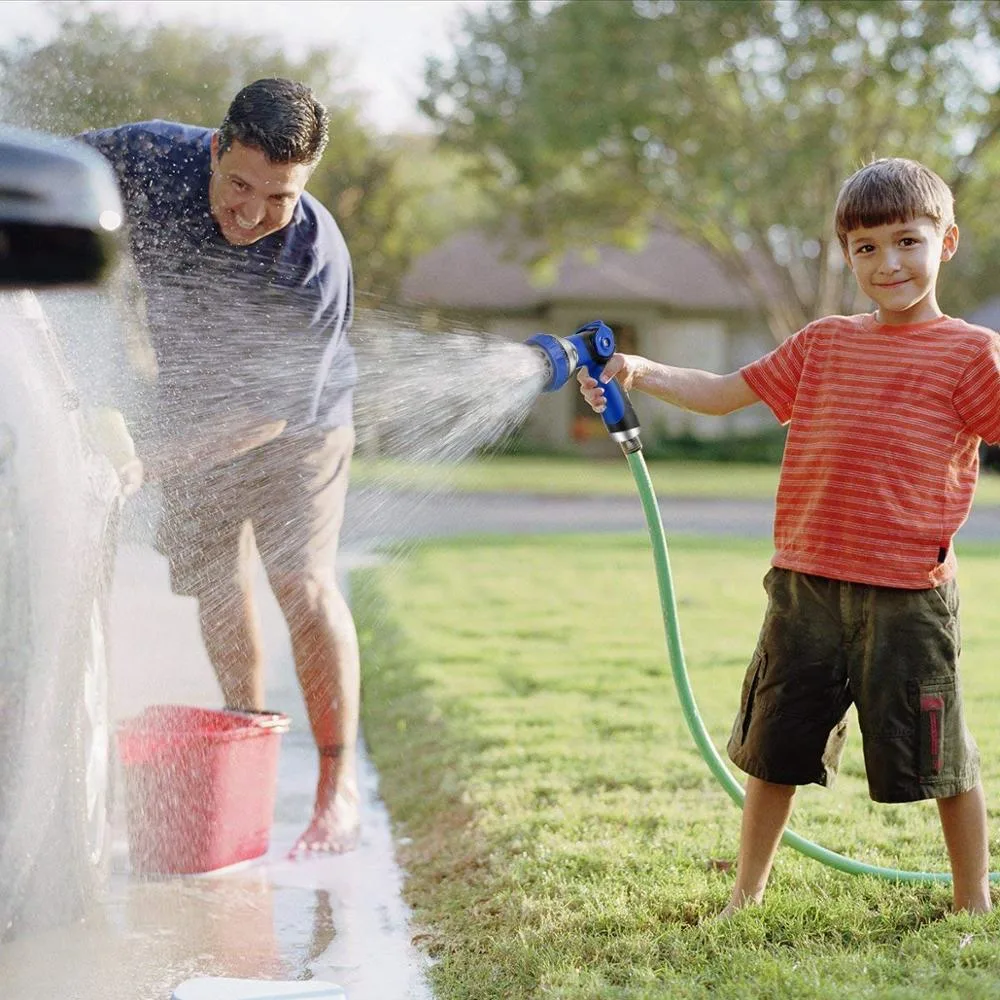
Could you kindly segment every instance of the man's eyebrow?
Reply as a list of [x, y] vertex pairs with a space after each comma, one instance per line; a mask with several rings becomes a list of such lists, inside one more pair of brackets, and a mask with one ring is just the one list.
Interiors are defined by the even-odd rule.
[[[280, 188], [276, 190], [268, 191], [268, 186], [266, 183], [262, 186], [269, 197], [282, 196], [293, 196], [297, 193], [293, 187], [285, 188]], [[235, 180], [249, 187], [257, 187], [253, 183], [237, 171], [231, 170], [226, 173], [231, 180]]]

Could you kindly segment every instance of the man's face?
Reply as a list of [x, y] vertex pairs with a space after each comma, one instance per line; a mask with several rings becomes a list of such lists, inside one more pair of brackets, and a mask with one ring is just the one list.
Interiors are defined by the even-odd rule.
[[941, 262], [950, 259], [958, 246], [958, 228], [952, 224], [942, 233], [931, 218], [923, 216], [906, 221], [853, 230], [848, 233], [845, 257], [861, 289], [878, 307], [879, 322], [892, 325], [913, 324], [933, 319], [940, 315], [936, 298], [936, 282]]
[[211, 175], [209, 187], [210, 212], [227, 242], [237, 246], [249, 245], [283, 228], [290, 222], [296, 205], [304, 189], [313, 167], [307, 163], [272, 163], [262, 151], [235, 140], [229, 150], [220, 155], [217, 132], [211, 139]]

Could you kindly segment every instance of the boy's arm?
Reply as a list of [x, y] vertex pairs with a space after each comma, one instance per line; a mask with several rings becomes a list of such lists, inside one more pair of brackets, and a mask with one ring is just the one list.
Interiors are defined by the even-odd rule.
[[[759, 402], [760, 398], [738, 371], [724, 375], [720, 375], [698, 369], [680, 368], [662, 364], [640, 356], [616, 354], [609, 360], [602, 374], [601, 383], [616, 377], [624, 391], [639, 390], [683, 409], [710, 415], [723, 415]], [[589, 376], [585, 368], [581, 368], [577, 375], [585, 399], [599, 413], [605, 408], [604, 391], [601, 385]]]
[[957, 410], [968, 428], [978, 435], [988, 444], [1000, 443], [1000, 349], [1000, 335], [992, 333], [968, 366], [953, 396], [953, 400]]

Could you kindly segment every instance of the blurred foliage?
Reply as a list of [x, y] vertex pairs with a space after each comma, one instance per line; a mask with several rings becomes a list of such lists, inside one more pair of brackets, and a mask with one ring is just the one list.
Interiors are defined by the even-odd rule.
[[[702, 438], [690, 433], [671, 435], [662, 426], [654, 425], [649, 433], [643, 432], [643, 453], [648, 460], [718, 463], [738, 463], [744, 465], [781, 465], [786, 435], [785, 427], [772, 428], [754, 433], [739, 433], [718, 438]], [[580, 447], [574, 444], [559, 445], [540, 443], [524, 433], [522, 428], [499, 441], [478, 451], [479, 457], [486, 459], [501, 456], [569, 458], [580, 456]], [[607, 451], [610, 456], [620, 458], [618, 451], [612, 447]]]
[[650, 226], [662, 221], [709, 250], [728, 271], [752, 290], [776, 337], [783, 338], [817, 315], [866, 308], [842, 262], [831, 214], [839, 186], [858, 167], [877, 155], [920, 158], [952, 184], [966, 241], [942, 285], [942, 306], [959, 314], [1000, 290], [995, 261], [1000, 235], [989, 207], [1000, 172], [1000, 40], [1000, 5], [994, 0], [964, 0], [960, 3], [895, 0], [713, 2], [709, 0], [637, 0], [609, 3], [578, 0], [540, 4], [516, 0], [470, 12], [453, 62], [428, 62], [428, 96], [420, 106], [439, 126], [443, 144], [474, 157], [476, 176], [502, 209], [520, 219], [522, 234], [543, 239], [551, 258], [571, 246], [607, 242], [639, 248]]
[[[284, 54], [272, 38], [175, 24], [125, 22], [114, 10], [94, 8], [83, 2], [50, 5], [58, 26], [54, 39], [43, 43], [24, 38], [0, 51], [0, 118], [9, 123], [70, 136], [81, 131], [158, 118], [208, 126], [219, 125], [232, 98], [246, 83], [268, 76], [285, 76], [309, 84], [330, 112], [330, 143], [309, 184], [309, 190], [332, 211], [342, 230], [353, 255], [359, 300], [374, 305], [393, 297], [412, 259], [480, 209], [469, 187], [456, 179], [456, 156], [435, 153], [425, 137], [381, 137], [364, 124], [359, 95], [350, 89], [351, 62], [337, 50], [315, 49], [296, 59]], [[443, 191], [449, 211], [440, 210]]]
[[655, 426], [648, 442], [644, 444], [644, 451], [649, 459], [680, 460], [703, 462], [780, 465], [783, 456], [786, 433], [786, 427], [769, 428], [755, 433], [737, 434], [712, 439], [700, 438], [690, 433], [675, 435], [667, 434], [662, 427]]

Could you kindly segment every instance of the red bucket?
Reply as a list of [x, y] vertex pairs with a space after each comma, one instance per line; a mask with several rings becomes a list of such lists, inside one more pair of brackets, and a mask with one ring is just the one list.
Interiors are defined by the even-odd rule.
[[138, 716], [123, 723], [118, 732], [118, 747], [125, 777], [129, 851], [133, 872], [147, 874], [169, 874], [206, 872], [263, 855], [268, 848], [274, 810], [281, 733], [288, 731], [288, 717], [280, 713], [215, 710], [173, 705], [151, 706]]

